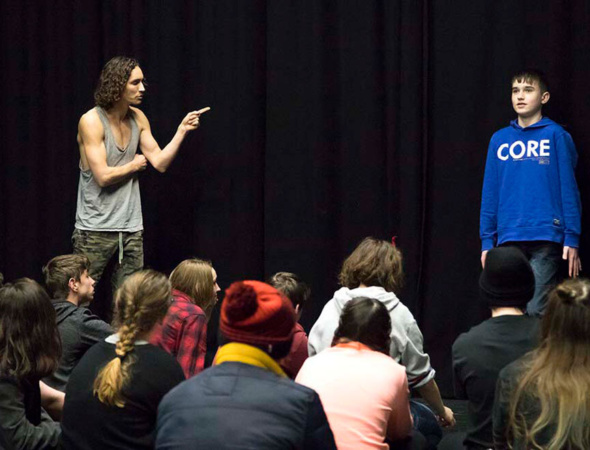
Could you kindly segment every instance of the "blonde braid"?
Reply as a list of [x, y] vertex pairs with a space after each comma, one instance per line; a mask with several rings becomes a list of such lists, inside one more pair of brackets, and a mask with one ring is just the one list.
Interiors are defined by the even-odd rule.
[[99, 373], [94, 382], [93, 391], [101, 402], [110, 406], [124, 407], [125, 400], [121, 392], [130, 375], [130, 367], [136, 359], [130, 354], [134, 349], [137, 336], [140, 331], [140, 324], [144, 312], [141, 303], [143, 296], [139, 294], [147, 272], [153, 276], [152, 271], [140, 272], [129, 278], [125, 282], [117, 292], [116, 299], [117, 311], [120, 316], [116, 318], [120, 325], [118, 332], [119, 336], [115, 351], [117, 356], [108, 363]]
[[126, 299], [126, 304], [123, 310], [123, 320], [120, 328], [119, 329], [119, 340], [116, 346], [116, 354], [123, 358], [134, 349], [135, 340], [139, 330], [137, 318], [139, 312], [141, 308], [135, 302], [134, 296], [128, 295]]

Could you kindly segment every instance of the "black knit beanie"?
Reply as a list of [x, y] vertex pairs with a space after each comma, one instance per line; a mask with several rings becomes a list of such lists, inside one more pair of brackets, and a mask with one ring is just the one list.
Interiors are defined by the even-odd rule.
[[518, 307], [524, 309], [527, 303], [533, 296], [535, 288], [535, 280], [533, 271], [527, 259], [517, 247], [500, 247], [491, 249], [487, 254], [484, 268], [481, 274], [479, 282], [481, 298], [491, 307]]

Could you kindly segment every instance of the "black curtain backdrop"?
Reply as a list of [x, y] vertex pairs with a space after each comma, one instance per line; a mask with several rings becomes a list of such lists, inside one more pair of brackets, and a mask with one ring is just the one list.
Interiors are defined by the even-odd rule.
[[[187, 111], [210, 106], [200, 128], [186, 140], [177, 159], [164, 176], [149, 168], [141, 177], [147, 266], [167, 272], [185, 257], [196, 256], [212, 259], [223, 288], [239, 278], [264, 279], [278, 270], [297, 271], [313, 288], [313, 302], [304, 312], [302, 323], [308, 331], [337, 286], [337, 276], [342, 260], [365, 235], [388, 239], [395, 235], [405, 257], [406, 285], [400, 296], [417, 317], [444, 395], [451, 395], [450, 348], [456, 336], [487, 316], [478, 299], [479, 253], [479, 202], [487, 146], [490, 136], [514, 117], [510, 102], [510, 74], [523, 66], [539, 66], [550, 76], [552, 96], [546, 114], [569, 128], [579, 151], [578, 179], [584, 205], [590, 198], [586, 150], [590, 142], [588, 98], [590, 2], [584, 1], [349, 0], [81, 1], [4, 1], [0, 2], [0, 156], [0, 269], [8, 280], [23, 276], [41, 279], [40, 267], [54, 255], [71, 252], [78, 177], [77, 121], [93, 104], [92, 92], [103, 64], [118, 53], [137, 57], [150, 84], [142, 107], [162, 148], [169, 140]], [[106, 294], [97, 300], [97, 309], [105, 308]], [[215, 316], [210, 331], [211, 344], [215, 341]], [[582, 236], [582, 259], [589, 238]]]

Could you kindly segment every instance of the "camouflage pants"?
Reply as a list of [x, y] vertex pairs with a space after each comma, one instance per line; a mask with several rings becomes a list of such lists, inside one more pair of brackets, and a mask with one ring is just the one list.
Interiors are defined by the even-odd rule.
[[126, 277], [143, 268], [144, 263], [143, 242], [143, 231], [133, 232], [113, 232], [91, 231], [75, 229], [72, 236], [73, 250], [74, 254], [83, 254], [89, 258], [91, 264], [89, 274], [97, 283], [101, 278], [105, 268], [113, 256], [117, 255], [117, 261], [115, 265], [111, 281], [113, 292], [122, 284]]

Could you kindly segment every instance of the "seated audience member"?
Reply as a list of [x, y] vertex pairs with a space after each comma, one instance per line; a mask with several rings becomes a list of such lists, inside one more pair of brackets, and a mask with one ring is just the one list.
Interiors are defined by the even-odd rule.
[[94, 281], [88, 274], [90, 262], [86, 256], [77, 254], [70, 254], [56, 257], [50, 260], [43, 269], [46, 288], [52, 298], [52, 302], [56, 312], [57, 324], [60, 333], [62, 344], [62, 354], [58, 368], [54, 373], [43, 380], [49, 386], [64, 392], [71, 372], [81, 358], [89, 348], [113, 333], [111, 326], [92, 313], [88, 308], [81, 306], [90, 302], [94, 296]]
[[55, 319], [55, 312], [46, 291], [35, 281], [24, 278], [0, 287], [0, 449], [53, 449], [58, 447], [60, 432], [60, 425], [51, 419], [42, 406], [50, 407], [59, 415], [59, 405], [63, 400], [63, 392], [54, 396], [55, 390], [48, 391], [43, 385], [43, 393], [40, 387], [40, 379], [50, 374], [57, 368], [60, 354], [60, 341]]
[[190, 259], [181, 262], [173, 271], [170, 276], [173, 300], [163, 321], [161, 326], [157, 326], [150, 339], [150, 343], [163, 349], [176, 358], [182, 368], [186, 378], [196, 375], [203, 370], [207, 348], [207, 322], [217, 301], [217, 293], [220, 289], [217, 283], [217, 274], [210, 262], [197, 259]]
[[152, 449], [154, 445], [157, 408], [162, 397], [173, 387], [185, 379], [177, 362], [166, 352], [148, 343], [149, 336], [156, 323], [164, 317], [171, 300], [171, 290], [169, 280], [162, 274], [149, 269], [131, 274], [123, 283], [115, 294], [114, 322], [118, 327], [117, 333], [108, 337], [91, 348], [83, 357], [72, 373], [66, 389], [66, 397], [62, 421], [62, 445], [66, 449]]
[[307, 335], [299, 322], [302, 312], [304, 306], [309, 299], [311, 294], [311, 290], [296, 274], [287, 272], [278, 272], [270, 278], [269, 284], [284, 294], [293, 304], [296, 315], [297, 322], [293, 337], [293, 342], [289, 354], [280, 361], [280, 365], [290, 378], [294, 379], [304, 362], [308, 356], [308, 342]]
[[504, 368], [499, 375], [493, 411], [493, 428], [494, 448], [502, 450], [510, 448], [515, 450], [532, 449], [558, 450], [563, 449], [578, 450], [590, 448], [590, 281], [583, 279], [575, 279], [563, 282], [550, 293], [547, 309], [541, 321], [541, 343], [538, 348]]
[[[403, 276], [401, 252], [392, 243], [368, 237], [364, 239], [344, 262], [339, 277], [342, 288], [335, 292], [334, 296], [325, 306], [310, 333], [308, 346], [310, 357], [330, 347], [343, 308], [347, 302], [354, 298], [361, 297], [375, 298], [384, 304], [389, 313], [392, 326], [391, 335], [390, 356], [405, 367], [410, 389], [416, 389], [438, 417], [439, 422], [444, 426], [451, 426], [456, 424], [452, 410], [443, 404], [438, 387], [434, 378], [435, 372], [431, 366], [429, 356], [423, 350], [423, 337], [414, 317], [406, 306], [402, 304], [393, 292], [400, 287]], [[440, 440], [442, 432], [432, 411], [422, 403], [412, 400], [410, 404], [415, 428], [425, 436], [433, 448]]]
[[499, 247], [490, 250], [487, 255], [486, 264], [480, 277], [480, 298], [490, 307], [492, 317], [459, 336], [453, 346], [453, 373], [456, 398], [468, 399], [469, 429], [466, 433], [452, 433], [445, 436], [439, 445], [439, 450], [467, 449], [471, 450], [488, 449], [493, 447], [492, 427], [492, 413], [496, 384], [500, 370], [508, 364], [524, 355], [535, 347], [539, 340], [539, 319], [522, 314], [528, 302], [533, 296], [535, 288], [535, 278], [528, 260], [517, 247]]
[[233, 449], [237, 448], [266, 450], [277, 449], [336, 449], [334, 439], [317, 393], [288, 379], [277, 361], [286, 356], [290, 348], [296, 320], [292, 304], [283, 294], [267, 284], [255, 281], [235, 282], [229, 287], [221, 307], [219, 331], [224, 344], [218, 351], [213, 366], [181, 384], [164, 397], [159, 407], [156, 449]]
[[389, 449], [388, 440], [397, 448], [410, 448], [407, 441], [412, 433], [412, 421], [409, 404], [409, 392], [405, 369], [389, 356], [391, 323], [387, 309], [379, 300], [358, 297], [347, 302], [343, 309], [334, 337], [333, 346], [306, 361], [298, 374], [296, 381], [315, 390], [319, 395], [339, 450]]

